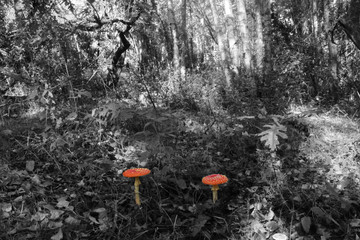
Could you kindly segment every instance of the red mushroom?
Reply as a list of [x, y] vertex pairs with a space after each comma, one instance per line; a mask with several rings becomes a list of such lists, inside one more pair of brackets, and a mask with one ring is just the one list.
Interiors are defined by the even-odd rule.
[[135, 190], [135, 198], [136, 204], [140, 206], [141, 205], [139, 191], [139, 186], [141, 183], [139, 177], [142, 176], [147, 175], [151, 172], [149, 169], [145, 168], [132, 168], [134, 169], [129, 169], [124, 172], [123, 171], [123, 176], [126, 177], [130, 178], [134, 177], [135, 179], [135, 184], [134, 182]]
[[218, 196], [217, 192], [219, 189], [219, 184], [223, 184], [227, 182], [228, 180], [228, 179], [225, 175], [217, 174], [213, 174], [202, 178], [202, 181], [203, 183], [208, 185], [212, 185], [212, 187], [211, 189], [213, 193], [213, 203], [215, 203], [218, 198]]

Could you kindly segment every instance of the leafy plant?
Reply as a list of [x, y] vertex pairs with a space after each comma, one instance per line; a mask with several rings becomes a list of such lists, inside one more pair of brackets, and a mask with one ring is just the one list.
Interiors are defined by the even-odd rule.
[[133, 112], [129, 109], [127, 104], [123, 102], [120, 103], [116, 102], [111, 102], [98, 108], [93, 109], [92, 112], [91, 116], [96, 120], [96, 122], [102, 126], [106, 126], [114, 124], [117, 120], [124, 121], [125, 121], [133, 117]]
[[265, 146], [269, 147], [272, 152], [276, 150], [277, 146], [281, 143], [279, 141], [279, 137], [285, 139], [289, 138], [288, 137], [286, 133], [287, 127], [279, 123], [276, 117], [273, 117], [274, 123], [272, 124], [267, 124], [262, 127], [264, 127], [268, 128], [268, 129], [258, 134], [258, 136], [261, 136], [260, 140], [264, 142], [265, 142]]

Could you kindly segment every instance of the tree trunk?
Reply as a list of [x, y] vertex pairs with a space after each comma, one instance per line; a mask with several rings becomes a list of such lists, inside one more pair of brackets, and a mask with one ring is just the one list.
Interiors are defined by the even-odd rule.
[[196, 66], [197, 70], [203, 69], [207, 62], [206, 58], [205, 57], [208, 53], [206, 49], [207, 42], [206, 35], [206, 29], [207, 29], [204, 16], [202, 16], [200, 20], [200, 26], [201, 26], [200, 30], [200, 34], [194, 35], [196, 36], [195, 41], [196, 47], [197, 45], [196, 58]]
[[173, 45], [173, 63], [175, 78], [174, 78], [170, 76], [170, 83], [171, 87], [174, 92], [175, 93], [179, 91], [180, 70], [180, 57], [178, 41], [178, 33], [175, 16], [173, 0], [168, 0], [168, 15], [169, 19], [168, 19], [172, 35]]
[[[193, 25], [194, 24], [190, 24], [189, 29], [190, 34], [189, 35], [187, 41], [188, 39], [188, 61], [189, 61], [188, 65], [190, 69], [190, 71], [193, 71], [194, 67], [194, 32]], [[193, 18], [193, 7], [190, 1], [189, 8], [189, 14], [190, 22], [192, 23], [194, 21]]]
[[[304, 17], [300, 19], [299, 18], [300, 22], [299, 26], [301, 26], [301, 32], [300, 34], [305, 38], [310, 33], [309, 20], [307, 17]], [[300, 11], [304, 11], [304, 9], [309, 9], [311, 7], [307, 1], [301, 0], [300, 7], [301, 8], [297, 10]]]
[[347, 35], [356, 46], [359, 50], [360, 48], [360, 26], [359, 28], [360, 20], [359, 18], [360, 14], [360, 0], [351, 0], [349, 8], [346, 15], [339, 20], [338, 22], [343, 28]]
[[236, 37], [235, 28], [236, 25], [232, 7], [232, 3], [231, 0], [224, 0], [223, 3], [224, 3], [225, 15], [225, 21], [226, 27], [228, 30], [228, 35], [227, 35], [229, 43], [229, 48], [231, 57], [232, 67], [232, 68], [238, 76], [238, 69], [240, 65], [239, 53], [238, 48], [236, 41]]
[[309, 53], [308, 53], [311, 57], [312, 58], [312, 62], [310, 66], [309, 72], [311, 72], [310, 77], [312, 87], [310, 90], [310, 96], [314, 97], [318, 95], [320, 89], [318, 76], [314, 72], [312, 69], [318, 65], [319, 65], [320, 61], [320, 53], [322, 49], [321, 42], [320, 44], [319, 37], [319, 29], [318, 12], [319, 12], [317, 0], [312, 0], [312, 25], [311, 23], [312, 36], [311, 40], [314, 47], [309, 49]]
[[255, 61], [255, 67], [257, 72], [261, 75], [262, 75], [264, 66], [264, 59], [265, 53], [264, 48], [265, 44], [264, 43], [264, 39], [262, 21], [261, 7], [257, 0], [257, 5], [255, 9], [255, 21], [256, 35], [255, 46], [256, 44]]
[[332, 83], [332, 95], [336, 98], [337, 94], [338, 78], [338, 66], [337, 51], [337, 45], [332, 43], [330, 33], [331, 29], [330, 16], [331, 9], [335, 9], [336, 6], [332, 6], [332, 4], [330, 0], [324, 0], [324, 27], [326, 34], [327, 43], [328, 49], [328, 62], [330, 70]]
[[268, 77], [271, 73], [273, 69], [272, 60], [271, 62], [272, 57], [272, 53], [271, 48], [272, 50], [271, 41], [272, 43], [271, 34], [271, 1], [273, 0], [261, 0], [262, 4], [262, 9], [261, 14], [262, 12], [263, 28], [264, 49], [264, 74], [268, 79]]
[[312, 12], [313, 20], [312, 18], [313, 24], [312, 23], [313, 27], [313, 36], [316, 42], [318, 39], [319, 33], [319, 29], [318, 12], [318, 7], [317, 0], [313, 0], [312, 5]]
[[271, 42], [270, 33], [271, 23], [270, 0], [256, 0], [256, 8], [255, 12], [256, 20], [256, 34], [257, 38], [255, 44], [256, 42], [256, 66], [257, 74], [261, 82], [259, 83], [261, 88], [267, 88], [267, 86], [271, 85], [271, 81], [270, 74], [272, 70], [271, 55]]
[[251, 60], [250, 43], [250, 39], [248, 31], [248, 27], [246, 9], [245, 0], [238, 0], [237, 3], [238, 18], [239, 26], [240, 38], [241, 42], [240, 46], [241, 50], [241, 58], [243, 65], [242, 67], [244, 68], [246, 74], [249, 74], [251, 71]]
[[180, 70], [182, 82], [186, 80], [186, 62], [188, 54], [188, 47], [187, 28], [187, 17], [186, 13], [187, 9], [187, 0], [182, 0], [181, 7], [181, 16], [182, 20], [181, 29], [182, 34], [181, 38], [182, 42], [181, 56], [181, 60], [180, 65], [181, 63]]
[[213, 0], [209, 0], [211, 7], [213, 18], [217, 36], [218, 46], [221, 58], [221, 65], [223, 69], [225, 76], [226, 85], [229, 89], [231, 86], [231, 74], [229, 69], [228, 56], [224, 43], [224, 29], [220, 26], [218, 12], [216, 8], [215, 1]]

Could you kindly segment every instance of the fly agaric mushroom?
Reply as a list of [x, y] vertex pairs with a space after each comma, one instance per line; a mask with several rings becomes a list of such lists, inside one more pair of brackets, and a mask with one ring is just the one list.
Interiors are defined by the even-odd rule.
[[129, 169], [124, 172], [123, 171], [123, 176], [126, 177], [130, 178], [134, 177], [135, 179], [135, 184], [134, 182], [135, 190], [135, 198], [136, 204], [140, 206], [141, 205], [140, 198], [139, 190], [139, 186], [141, 183], [139, 177], [142, 176], [147, 175], [151, 172], [149, 169], [145, 168], [132, 168], [134, 169]]
[[219, 184], [223, 184], [227, 182], [228, 180], [228, 179], [225, 175], [217, 174], [213, 174], [202, 178], [202, 181], [203, 183], [208, 185], [212, 185], [212, 187], [211, 189], [213, 193], [213, 203], [215, 203], [218, 198], [218, 196], [217, 192], [219, 189]]

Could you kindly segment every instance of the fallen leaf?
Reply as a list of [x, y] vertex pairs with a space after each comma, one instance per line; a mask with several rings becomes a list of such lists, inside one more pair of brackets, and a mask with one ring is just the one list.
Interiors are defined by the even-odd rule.
[[294, 197], [293, 200], [299, 202], [303, 201], [302, 200], [300, 196], [298, 195]]
[[65, 223], [73, 225], [76, 225], [80, 224], [80, 220], [73, 218], [75, 217], [70, 216], [65, 219]]
[[57, 222], [51, 221], [50, 221], [47, 226], [51, 229], [57, 229], [62, 227], [63, 225], [62, 221]]
[[32, 182], [33, 182], [38, 185], [42, 184], [41, 183], [39, 176], [36, 174], [31, 178]]
[[77, 117], [77, 113], [75, 112], [73, 112], [69, 114], [66, 118], [66, 120], [72, 121], [76, 119]]
[[23, 201], [23, 196], [20, 196], [16, 198], [15, 197], [14, 202], [18, 202]]
[[68, 208], [70, 202], [66, 200], [66, 197], [60, 197], [58, 200], [58, 202], [56, 206], [59, 208]]
[[100, 214], [101, 213], [106, 212], [106, 209], [104, 208], [96, 208], [98, 209], [94, 209], [93, 212], [96, 212]]
[[76, 184], [81, 187], [81, 186], [85, 186], [85, 183], [83, 179], [81, 181]]
[[11, 212], [12, 210], [12, 204], [10, 203], [2, 203], [1, 205], [0, 203], [1, 209], [3, 212]]
[[32, 161], [26, 161], [26, 170], [30, 172], [32, 172], [34, 169], [35, 165], [35, 161], [31, 160]]
[[261, 233], [265, 233], [267, 232], [263, 225], [260, 221], [256, 220], [254, 220], [251, 224], [252, 229], [254, 232]]
[[100, 224], [95, 218], [90, 215], [88, 216], [89, 220], [90, 220], [94, 223], [96, 224]]
[[55, 210], [50, 210], [50, 219], [55, 220], [53, 219], [57, 219], [65, 212], [61, 210], [57, 210], [53, 209]]
[[360, 227], [360, 219], [351, 219], [349, 224], [350, 224], [351, 227], [356, 228]]
[[260, 232], [255, 232], [253, 236], [253, 240], [266, 240], [266, 237], [264, 233]]
[[47, 213], [37, 212], [35, 214], [31, 216], [31, 220], [36, 220], [34, 221], [40, 222], [44, 220], [48, 215]]
[[33, 185], [29, 182], [23, 182], [21, 186], [22, 186], [22, 187], [25, 192], [29, 192], [32, 186]]
[[37, 223], [34, 224], [29, 227], [25, 229], [27, 229], [27, 230], [35, 232], [38, 231], [39, 227], [40, 229], [40, 225]]
[[109, 228], [108, 227], [106, 224], [102, 224], [99, 226], [99, 230], [104, 232], [105, 231]]
[[7, 232], [8, 235], [12, 235], [16, 233], [17, 232], [17, 228], [15, 226], [15, 228]]
[[50, 238], [52, 239], [50, 240], [59, 240], [63, 239], [63, 233], [61, 228], [59, 228], [58, 232]]
[[92, 196], [96, 195], [96, 193], [88, 191], [83, 194], [87, 196]]
[[44, 206], [43, 204], [43, 208], [50, 210], [50, 211], [55, 209], [54, 206], [53, 206], [49, 204], [45, 204]]
[[196, 236], [201, 230], [202, 228], [206, 223], [209, 219], [209, 217], [204, 215], [199, 215], [195, 222], [195, 226], [193, 226], [192, 232], [192, 236]]
[[275, 221], [271, 221], [266, 224], [266, 228], [270, 231], [274, 231], [279, 228], [279, 226]]
[[311, 224], [311, 218], [307, 216], [301, 218], [301, 223], [303, 228], [306, 233], [309, 233]]
[[183, 190], [187, 188], [187, 187], [186, 183], [184, 179], [179, 179], [176, 181], [179, 188]]
[[316, 207], [312, 207], [311, 210], [311, 211], [319, 217], [321, 218], [325, 218], [326, 217], [326, 213], [321, 209], [320, 208], [315, 206]]
[[288, 238], [285, 234], [281, 233], [277, 233], [275, 234], [271, 237], [275, 240], [287, 240]]
[[271, 207], [268, 213], [268, 214], [265, 215], [265, 219], [268, 221], [272, 220], [274, 218], [275, 214], [272, 210]]
[[5, 136], [8, 136], [13, 135], [13, 131], [9, 129], [6, 129], [2, 131], [1, 130], [1, 134]]

